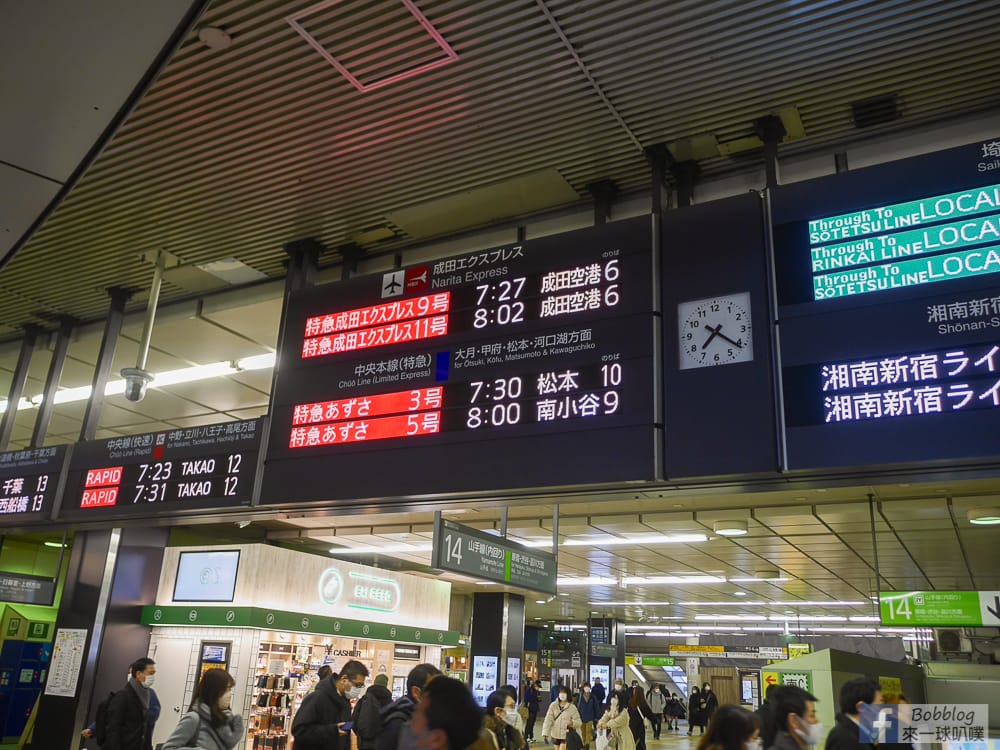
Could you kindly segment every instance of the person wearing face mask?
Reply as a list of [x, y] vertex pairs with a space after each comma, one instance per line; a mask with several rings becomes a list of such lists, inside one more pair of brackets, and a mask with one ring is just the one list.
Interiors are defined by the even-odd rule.
[[558, 747], [565, 744], [567, 729], [572, 728], [579, 729], [581, 722], [580, 714], [575, 705], [571, 702], [568, 690], [563, 685], [557, 694], [556, 699], [550, 704], [543, 722], [542, 733], [544, 742], [548, 742], [551, 736], [554, 745]]
[[340, 674], [332, 674], [318, 683], [315, 690], [305, 697], [294, 718], [291, 729], [294, 740], [295, 750], [351, 750], [350, 732], [343, 731], [343, 725], [351, 719], [351, 701], [360, 697], [364, 689], [365, 680], [369, 674], [367, 667], [359, 661], [351, 660], [343, 665]]
[[726, 705], [717, 710], [710, 721], [698, 745], [698, 750], [763, 750], [760, 739], [760, 720], [757, 715], [739, 706], [733, 705]]
[[773, 715], [777, 730], [773, 744], [764, 750], [806, 750], [810, 747], [819, 744], [823, 736], [823, 726], [816, 714], [816, 697], [798, 686], [790, 685], [781, 687], [774, 698]]
[[522, 734], [514, 727], [518, 718], [516, 701], [506, 690], [497, 690], [488, 697], [486, 705], [486, 715], [484, 726], [496, 750], [523, 750], [525, 743]]
[[702, 715], [702, 697], [698, 687], [695, 684], [691, 689], [688, 702], [688, 729], [687, 733], [690, 737], [695, 726], [699, 727], [700, 733], [704, 735], [705, 727], [705, 721]]
[[581, 722], [580, 733], [584, 748], [588, 747], [594, 739], [594, 724], [602, 713], [602, 707], [593, 692], [589, 684], [584, 684], [576, 700], [575, 704], [580, 715]]
[[[152, 727], [150, 717], [153, 698], [151, 689], [155, 680], [156, 666], [154, 660], [147, 658], [140, 658], [131, 665], [127, 686], [113, 695], [108, 703], [103, 730], [104, 737], [103, 750], [152, 750]], [[97, 733], [100, 741], [101, 733]]]
[[541, 684], [537, 679], [533, 682], [529, 681], [524, 694], [524, 704], [527, 709], [528, 715], [526, 723], [525, 736], [525, 740], [529, 742], [534, 741], [534, 729], [539, 709], [541, 690]]
[[607, 695], [606, 688], [602, 682], [600, 677], [594, 677], [594, 683], [592, 689], [592, 693], [598, 702], [599, 705], [603, 706]]
[[210, 669], [203, 674], [195, 690], [189, 712], [182, 716], [177, 726], [163, 745], [163, 750], [230, 750], [245, 741], [243, 718], [231, 710], [232, 692], [235, 682], [232, 676], [224, 669]]
[[630, 726], [630, 717], [623, 692], [613, 691], [610, 696], [608, 708], [599, 721], [597, 727], [598, 731], [608, 731], [608, 750], [636, 750], [634, 738]]
[[859, 708], [865, 704], [882, 704], [883, 698], [879, 683], [874, 680], [866, 678], [856, 678], [845, 683], [840, 690], [840, 707], [841, 713], [836, 716], [835, 724], [827, 738], [825, 746], [826, 750], [871, 750], [874, 746], [870, 743], [861, 742], [859, 736]]
[[653, 716], [650, 720], [653, 732], [653, 739], [656, 740], [660, 739], [662, 724], [665, 714], [667, 699], [660, 684], [653, 684], [646, 694], [646, 699]]
[[710, 684], [706, 682], [703, 686], [701, 694], [701, 725], [707, 725], [710, 721], [712, 716], [719, 706], [719, 702], [717, 697], [712, 689]]

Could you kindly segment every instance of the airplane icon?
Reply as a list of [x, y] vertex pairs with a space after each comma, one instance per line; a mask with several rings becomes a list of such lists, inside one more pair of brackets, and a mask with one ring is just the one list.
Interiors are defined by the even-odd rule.
[[426, 266], [423, 271], [419, 276], [415, 276], [411, 279], [408, 279], [408, 283], [411, 284], [426, 283], [427, 279], [427, 271]]
[[381, 295], [383, 298], [402, 295], [404, 283], [404, 271], [400, 270], [384, 274], [383, 279]]

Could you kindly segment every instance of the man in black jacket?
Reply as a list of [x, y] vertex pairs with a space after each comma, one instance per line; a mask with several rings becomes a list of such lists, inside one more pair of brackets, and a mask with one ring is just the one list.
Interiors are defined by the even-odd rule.
[[806, 750], [811, 746], [817, 745], [822, 738], [823, 726], [816, 714], [816, 697], [798, 686], [786, 685], [777, 690], [773, 698], [774, 703], [773, 714], [777, 729], [774, 741], [767, 750]]
[[409, 730], [408, 724], [426, 683], [430, 678], [441, 674], [440, 670], [432, 664], [424, 663], [413, 667], [407, 677], [407, 693], [392, 703], [384, 707], [381, 712], [382, 730], [376, 741], [375, 750], [412, 750], [415, 744], [412, 734]]
[[873, 750], [873, 744], [859, 742], [859, 709], [862, 704], [882, 703], [882, 695], [878, 681], [866, 678], [856, 678], [845, 683], [840, 690], [840, 707], [841, 713], [836, 716], [836, 723], [827, 738], [825, 746], [826, 750]]
[[147, 658], [140, 658], [131, 665], [129, 678], [126, 686], [112, 697], [107, 708], [104, 731], [105, 735], [103, 750], [151, 750], [151, 726], [149, 718], [150, 694], [156, 669], [154, 660]]
[[442, 676], [432, 680], [426, 685], [412, 718], [412, 730], [418, 750], [464, 750], [478, 741], [483, 721], [482, 712], [466, 685], [457, 680]]
[[381, 710], [392, 702], [392, 696], [387, 687], [388, 677], [385, 673], [376, 676], [372, 684], [356, 704], [352, 715], [354, 723], [353, 730], [358, 738], [358, 750], [375, 750], [376, 741], [382, 730]]
[[342, 725], [351, 720], [351, 700], [360, 697], [369, 670], [360, 662], [352, 660], [344, 664], [339, 675], [333, 674], [317, 683], [316, 689], [305, 697], [292, 723], [292, 733], [296, 750], [351, 750], [350, 733], [343, 731]]

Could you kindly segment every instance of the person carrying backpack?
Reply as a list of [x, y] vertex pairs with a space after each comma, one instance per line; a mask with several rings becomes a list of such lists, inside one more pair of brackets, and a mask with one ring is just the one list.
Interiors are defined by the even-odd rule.
[[131, 664], [129, 678], [125, 687], [112, 695], [98, 706], [95, 727], [95, 735], [102, 750], [152, 750], [152, 729], [150, 719], [151, 695], [156, 669], [154, 660], [143, 657]]
[[238, 744], [246, 741], [242, 716], [231, 711], [232, 689], [236, 682], [224, 668], [208, 669], [202, 676], [195, 690], [189, 712], [182, 716], [177, 726], [163, 745], [163, 750], [231, 750]]
[[387, 686], [389, 677], [385, 674], [378, 674], [374, 679], [373, 683], [355, 705], [352, 715], [353, 730], [357, 737], [358, 750], [375, 750], [377, 737], [382, 733], [381, 710], [392, 702], [392, 695]]

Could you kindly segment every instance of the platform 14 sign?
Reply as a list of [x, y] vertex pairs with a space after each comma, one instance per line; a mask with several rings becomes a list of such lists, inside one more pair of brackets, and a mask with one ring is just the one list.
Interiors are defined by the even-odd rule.
[[959, 626], [982, 627], [1000, 626], [1000, 591], [915, 591], [883, 593], [879, 595], [881, 621], [883, 625], [901, 625], [934, 627], [941, 626]]

